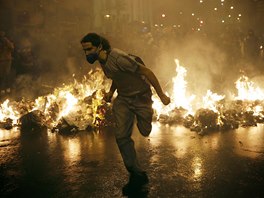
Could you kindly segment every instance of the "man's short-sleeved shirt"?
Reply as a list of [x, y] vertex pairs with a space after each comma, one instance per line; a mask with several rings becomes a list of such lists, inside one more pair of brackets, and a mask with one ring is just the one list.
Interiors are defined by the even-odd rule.
[[112, 79], [117, 89], [118, 94], [124, 96], [132, 96], [138, 94], [143, 93], [149, 90], [150, 88], [149, 84], [146, 81], [140, 74], [136, 73], [136, 69], [137, 70], [139, 66], [137, 62], [133, 57], [118, 49], [112, 49], [108, 55], [105, 65], [101, 63], [101, 66], [105, 74], [108, 78]]

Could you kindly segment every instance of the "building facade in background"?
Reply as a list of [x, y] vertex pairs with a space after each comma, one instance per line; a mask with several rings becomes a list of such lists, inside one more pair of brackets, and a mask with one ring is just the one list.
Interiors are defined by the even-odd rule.
[[[264, 20], [264, 0], [258, 0], [257, 3], [257, 10], [256, 8], [257, 12], [257, 24], [262, 24]], [[261, 34], [264, 34], [264, 29], [263, 25], [261, 25], [258, 27], [262, 30], [259, 30], [263, 33]]]
[[116, 32], [125, 30], [131, 24], [136, 22], [148, 24], [150, 26], [152, 26], [152, 5], [151, 0], [94, 0], [94, 20], [93, 27], [96, 31], [105, 32], [111, 32], [116, 31]]
[[[15, 34], [24, 30], [38, 34], [55, 34], [59, 36], [64, 34], [74, 34], [78, 36], [90, 31], [95, 31], [105, 33], [111, 32], [116, 33], [129, 30], [143, 24], [150, 28], [157, 26], [160, 28], [172, 27], [181, 29], [194, 30], [206, 28], [210, 30], [215, 30], [220, 27], [228, 25], [241, 27], [244, 31], [249, 28], [257, 29], [259, 33], [264, 31], [262, 24], [264, 19], [264, 0], [250, 0], [240, 1], [236, 0], [214, 1], [204, 1], [201, 4], [199, 0], [164, 0], [162, 1], [156, 0], [60, 0], [0, 0], [0, 28], [8, 33], [10, 32]], [[230, 8], [234, 5], [234, 9]]]

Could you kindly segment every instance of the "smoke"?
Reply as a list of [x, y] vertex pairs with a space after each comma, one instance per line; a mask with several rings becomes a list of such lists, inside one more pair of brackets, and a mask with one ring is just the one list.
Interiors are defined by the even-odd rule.
[[180, 65], [187, 69], [186, 82], [187, 80], [187, 90], [190, 94], [194, 94], [199, 97], [205, 95], [206, 91], [209, 89], [213, 91], [221, 91], [222, 85], [224, 84], [225, 74], [226, 76], [227, 63], [226, 54], [221, 50], [207, 38], [200, 35], [196, 35], [192, 34], [187, 36], [182, 40], [169, 42], [159, 48], [160, 54], [156, 60], [157, 64], [153, 69], [157, 74], [162, 81], [168, 81], [164, 84], [167, 84], [176, 74], [176, 65], [173, 59], [177, 59], [180, 61]]
[[[55, 0], [53, 1], [34, 1], [36, 2], [22, 1], [17, 2], [9, 1], [1, 2], [0, 13], [4, 15], [0, 20], [1, 25], [5, 28], [8, 36], [14, 43], [16, 52], [21, 51], [27, 51], [27, 55], [23, 55], [23, 59], [27, 59], [26, 64], [21, 63], [21, 59], [17, 59], [16, 53], [13, 61], [14, 71], [17, 75], [11, 83], [17, 93], [13, 92], [14, 98], [21, 97], [33, 98], [42, 92], [38, 91], [44, 87], [55, 87], [64, 83], [71, 82], [73, 73], [79, 80], [90, 68], [85, 62], [84, 55], [80, 44], [80, 40], [82, 36], [91, 30], [91, 23], [93, 15], [92, 8], [92, 0], [79, 0], [75, 1], [65, 0]], [[29, 72], [23, 71], [22, 75], [16, 70], [23, 70], [23, 64], [32, 66], [31, 68], [27, 68]], [[9, 26], [2, 23], [4, 18], [10, 21]], [[4, 10], [9, 10], [11, 14], [5, 14]]]
[[[195, 9], [199, 7], [205, 22], [206, 27], [212, 26], [206, 33], [217, 34], [219, 30], [223, 31], [218, 24], [214, 25], [216, 17], [211, 15], [207, 10], [214, 10], [207, 4], [200, 4], [199, 1], [190, 0], [182, 1], [169, 0], [161, 1], [153, 0], [150, 6], [152, 10], [153, 18], [152, 24], [142, 24], [139, 17], [137, 22], [128, 22], [129, 17], [124, 14], [128, 8], [123, 8], [120, 10], [113, 9], [113, 5], [118, 1], [110, 1], [107, 3], [90, 0], [56, 0], [52, 1], [37, 1], [33, 2], [25, 1], [8, 1], [14, 3], [6, 3], [5, 9], [8, 8], [14, 16], [12, 20], [10, 16], [6, 14], [5, 17], [15, 22], [11, 37], [15, 41], [15, 45], [19, 47], [19, 41], [25, 37], [31, 41], [32, 51], [40, 67], [41, 73], [40, 77], [36, 80], [30, 81], [30, 79], [20, 81], [22, 87], [27, 87], [30, 83], [39, 82], [40, 85], [55, 86], [64, 82], [72, 81], [72, 74], [75, 73], [78, 79], [93, 67], [87, 64], [79, 42], [82, 37], [89, 32], [96, 32], [100, 33], [104, 32], [103, 36], [110, 40], [113, 47], [118, 47], [129, 53], [133, 53], [143, 58], [147, 66], [151, 68], [160, 80], [166, 91], [172, 86], [171, 79], [176, 75], [174, 58], [179, 59], [181, 65], [187, 69], [187, 91], [197, 95], [204, 95], [208, 89], [223, 95], [227, 89], [234, 89], [234, 81], [238, 78], [240, 69], [246, 70], [255, 67], [240, 65], [235, 65], [226, 57], [230, 56], [228, 49], [222, 49], [217, 45], [202, 31], [198, 33], [193, 32], [189, 32], [193, 26], [193, 19], [191, 14]], [[153, 26], [156, 22], [159, 26], [162, 22], [164, 26], [157, 31]], [[107, 22], [103, 14], [112, 14]], [[166, 18], [161, 18], [162, 13], [166, 14]], [[195, 21], [199, 13], [195, 11]], [[176, 24], [177, 28], [173, 29], [172, 24]], [[101, 27], [94, 25], [98, 22]], [[99, 8], [98, 5], [105, 6]], [[181, 24], [179, 29], [177, 24]], [[98, 32], [96, 28], [101, 29]]]

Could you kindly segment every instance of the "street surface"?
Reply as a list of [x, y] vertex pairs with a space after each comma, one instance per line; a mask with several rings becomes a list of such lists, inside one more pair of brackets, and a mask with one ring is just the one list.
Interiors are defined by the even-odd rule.
[[[150, 180], [149, 185], [139, 194], [128, 197], [149, 197], [153, 198], [184, 197], [199, 197], [203, 198], [210, 197], [264, 197], [264, 126], [245, 128], [240, 128], [236, 130], [223, 132], [216, 132], [201, 136], [181, 126], [168, 126], [153, 122], [153, 129], [149, 138], [141, 137], [135, 126], [133, 134], [140, 162], [147, 172]], [[91, 132], [83, 131], [73, 135], [62, 135], [45, 131], [22, 133], [18, 130], [0, 130], [0, 197], [122, 197], [122, 188], [128, 180], [128, 175], [125, 169], [113, 135], [113, 129], [109, 128], [101, 132]]]

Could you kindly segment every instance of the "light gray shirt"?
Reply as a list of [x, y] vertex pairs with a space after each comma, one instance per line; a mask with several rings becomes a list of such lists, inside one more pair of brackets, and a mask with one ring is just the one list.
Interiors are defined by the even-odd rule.
[[118, 94], [124, 96], [133, 96], [137, 94], [144, 93], [150, 90], [150, 86], [142, 76], [136, 72], [139, 66], [137, 62], [133, 57], [118, 49], [112, 49], [108, 55], [107, 59], [105, 63], [105, 64], [100, 63], [103, 70], [103, 71], [108, 78], [112, 79], [117, 89]]

